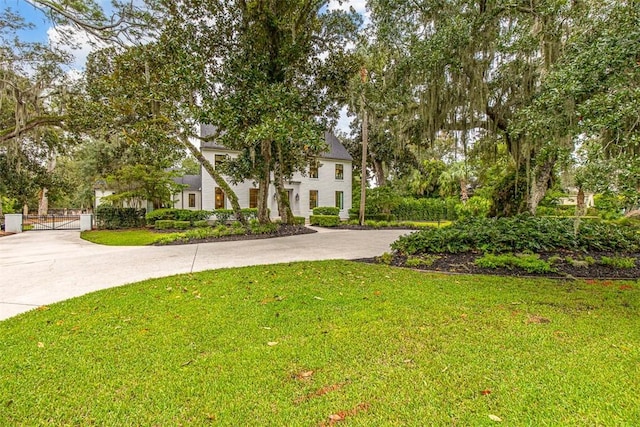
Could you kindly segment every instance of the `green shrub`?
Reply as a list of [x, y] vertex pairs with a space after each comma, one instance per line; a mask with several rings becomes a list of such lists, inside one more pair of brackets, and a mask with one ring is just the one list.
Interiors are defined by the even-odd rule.
[[334, 227], [340, 225], [340, 218], [335, 215], [311, 215], [310, 218], [310, 224], [325, 227]]
[[96, 227], [99, 229], [119, 229], [144, 227], [145, 223], [145, 209], [123, 208], [116, 207], [109, 205], [100, 205], [96, 210]]
[[173, 229], [174, 227], [174, 222], [176, 221], [170, 220], [156, 220], [155, 223], [155, 228], [159, 230]]
[[392, 249], [402, 254], [439, 253], [444, 252], [455, 253], [473, 251], [496, 253], [530, 251], [535, 253], [562, 249], [577, 251], [633, 252], [640, 250], [640, 234], [631, 228], [617, 226], [599, 221], [584, 219], [578, 222], [572, 219], [545, 217], [535, 217], [527, 215], [513, 217], [499, 218], [472, 218], [459, 221], [447, 228], [426, 229], [401, 237], [392, 244]]
[[177, 220], [173, 222], [173, 226], [175, 229], [179, 229], [184, 230], [188, 229], [191, 225], [190, 221], [181, 221]]
[[250, 223], [250, 232], [253, 234], [266, 234], [276, 232], [280, 224], [274, 223], [261, 224], [256, 220], [252, 220]]
[[623, 269], [635, 268], [636, 264], [635, 258], [627, 257], [614, 257], [602, 256], [600, 260], [599, 259], [599, 264], [616, 268]]
[[246, 209], [241, 209], [241, 212], [244, 217], [247, 221], [251, 221], [252, 219], [256, 219], [258, 214], [258, 209], [256, 208], [244, 208]]
[[209, 227], [209, 224], [207, 220], [198, 220], [200, 221], [196, 221], [192, 224], [196, 227], [201, 228]]
[[433, 265], [435, 261], [441, 257], [434, 255], [430, 255], [426, 254], [418, 257], [416, 256], [409, 256], [405, 262], [406, 267], [429, 267]]
[[462, 203], [455, 205], [455, 210], [457, 217], [461, 219], [465, 218], [476, 217], [487, 217], [491, 209], [492, 201], [488, 199], [478, 196], [474, 196], [469, 198], [466, 203]]
[[554, 271], [549, 263], [539, 258], [539, 255], [535, 254], [520, 254], [516, 255], [510, 254], [485, 254], [485, 255], [475, 260], [475, 264], [480, 267], [493, 269], [498, 268], [520, 268], [530, 273], [548, 273]]
[[188, 221], [193, 224], [197, 221], [205, 220], [211, 216], [211, 212], [203, 210], [192, 210], [168, 208], [162, 208], [147, 213], [146, 218], [148, 222], [154, 222], [158, 220]]
[[386, 252], [381, 255], [382, 256], [375, 257], [376, 262], [387, 265], [391, 264], [393, 260], [393, 255], [390, 253]]
[[341, 210], [337, 207], [332, 207], [327, 206], [323, 207], [317, 207], [313, 209], [313, 215], [316, 216], [335, 216], [339, 215], [340, 211]]
[[214, 216], [215, 214], [216, 223], [220, 224], [224, 224], [228, 222], [233, 216], [233, 210], [229, 209], [217, 209], [212, 212]]
[[304, 217], [296, 217], [298, 216], [294, 217], [294, 224], [297, 225], [305, 225], [306, 221], [306, 218]]

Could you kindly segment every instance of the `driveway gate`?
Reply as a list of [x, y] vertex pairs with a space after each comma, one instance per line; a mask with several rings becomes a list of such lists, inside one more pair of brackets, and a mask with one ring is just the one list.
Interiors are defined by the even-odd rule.
[[45, 215], [41, 216], [35, 215], [23, 215], [23, 231], [38, 230], [80, 230], [80, 215]]

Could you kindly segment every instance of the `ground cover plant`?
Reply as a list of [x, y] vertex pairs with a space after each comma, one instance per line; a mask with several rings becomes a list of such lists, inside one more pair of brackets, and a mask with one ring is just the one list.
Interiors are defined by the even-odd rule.
[[[640, 278], [640, 228], [597, 220], [524, 216], [504, 218], [475, 218], [458, 221], [446, 228], [426, 229], [401, 237], [391, 245], [393, 250], [391, 264], [404, 266], [411, 257], [435, 254], [442, 255], [431, 267], [436, 270], [442, 270], [471, 273], [512, 274], [542, 274], [560, 276], [613, 278]], [[417, 267], [426, 269], [426, 265]]]
[[640, 389], [638, 360], [640, 356], [640, 286], [639, 282], [558, 281], [428, 274], [385, 266], [339, 261], [330, 261], [222, 270], [157, 279], [86, 295], [0, 322], [0, 424], [5, 425], [330, 425], [344, 419], [346, 425], [418, 425], [493, 425], [498, 418], [508, 425], [629, 425], [640, 418]]
[[159, 220], [155, 222], [170, 222], [172, 226], [168, 229], [163, 228], [127, 230], [98, 230], [81, 232], [81, 238], [94, 243], [113, 246], [128, 246], [184, 244], [219, 241], [279, 237], [316, 232], [301, 225], [286, 225], [278, 223], [260, 224], [253, 219], [247, 228], [243, 227], [239, 222], [233, 222], [228, 225], [221, 224], [214, 226], [210, 226], [202, 224], [195, 224], [191, 229], [176, 228], [173, 224], [179, 221], [165, 220]]

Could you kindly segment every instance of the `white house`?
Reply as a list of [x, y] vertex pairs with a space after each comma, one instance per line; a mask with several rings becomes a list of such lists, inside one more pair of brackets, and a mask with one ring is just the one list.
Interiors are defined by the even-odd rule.
[[[325, 132], [325, 138], [329, 150], [319, 156], [315, 165], [310, 165], [305, 176], [297, 172], [285, 185], [288, 192], [291, 208], [294, 215], [308, 218], [312, 213], [313, 207], [326, 206], [335, 206], [340, 208], [340, 218], [348, 219], [348, 211], [352, 206], [352, 158], [340, 141], [331, 132]], [[207, 210], [231, 208], [226, 196], [206, 170], [202, 169], [202, 209]], [[242, 208], [252, 208], [257, 207], [257, 183], [251, 180], [231, 186], [239, 199], [239, 203]], [[202, 153], [214, 166], [228, 158], [235, 158], [239, 153], [212, 142], [202, 142], [201, 147]], [[269, 207], [272, 217], [278, 217], [278, 209], [273, 183], [269, 189]], [[201, 136], [211, 135], [214, 128], [208, 125], [201, 125]]]
[[185, 186], [181, 192], [174, 194], [173, 198], [174, 204], [174, 208], [192, 210], [202, 210], [202, 194], [201, 190], [202, 182], [202, 175], [185, 175], [181, 177], [173, 178], [173, 181], [177, 183]]
[[[185, 175], [181, 177], [172, 178], [173, 181], [184, 186], [181, 192], [175, 193], [172, 198], [173, 202], [173, 207], [178, 209], [197, 210], [202, 209], [202, 198], [201, 185], [202, 179], [201, 175]], [[115, 191], [107, 188], [105, 181], [101, 181], [94, 187], [94, 198], [95, 202], [94, 207], [96, 208], [104, 203], [102, 198], [115, 194]], [[144, 208], [148, 212], [153, 211], [153, 204], [146, 200], [141, 200], [138, 204], [124, 203], [125, 207], [133, 207], [137, 209]]]

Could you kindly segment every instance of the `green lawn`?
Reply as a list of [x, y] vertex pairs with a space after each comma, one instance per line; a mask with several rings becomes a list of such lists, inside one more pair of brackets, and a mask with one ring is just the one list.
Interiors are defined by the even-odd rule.
[[152, 244], [164, 236], [161, 234], [145, 229], [136, 229], [134, 230], [101, 230], [85, 231], [81, 232], [81, 238], [94, 243], [111, 246], [142, 246]]
[[635, 425], [640, 419], [640, 282], [564, 282], [493, 277], [434, 275], [377, 265], [333, 261], [223, 270], [151, 280], [96, 293], [36, 310], [0, 323], [0, 425], [229, 425], [318, 426], [344, 419], [341, 425], [364, 426], [407, 425], [457, 425], [464, 426], [503, 425]]

